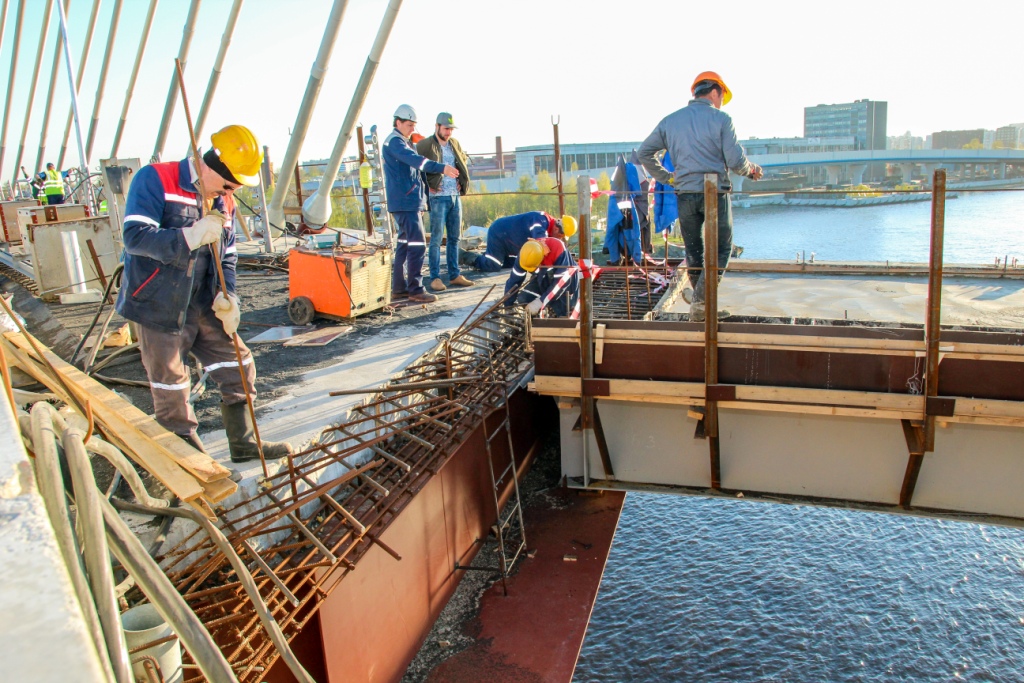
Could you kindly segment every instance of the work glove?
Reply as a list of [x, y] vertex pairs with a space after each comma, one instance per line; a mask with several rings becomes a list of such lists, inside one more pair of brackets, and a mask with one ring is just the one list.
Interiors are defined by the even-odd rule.
[[181, 229], [190, 251], [194, 251], [204, 245], [217, 242], [220, 238], [223, 231], [226, 218], [223, 214], [217, 211], [211, 211], [193, 225]]
[[535, 299], [525, 306], [526, 310], [532, 315], [538, 315], [541, 311], [543, 307], [542, 303], [540, 299]]
[[222, 292], [218, 292], [212, 304], [212, 309], [217, 317], [222, 323], [224, 330], [229, 337], [234, 335], [240, 323], [240, 314], [237, 297], [234, 295], [225, 296]]

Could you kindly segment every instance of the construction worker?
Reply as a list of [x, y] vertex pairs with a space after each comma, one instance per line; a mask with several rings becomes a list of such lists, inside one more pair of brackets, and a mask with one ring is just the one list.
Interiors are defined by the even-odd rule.
[[30, 185], [33, 199], [39, 199], [42, 194], [45, 201], [45, 194], [43, 190], [46, 180], [46, 176], [45, 172], [40, 172], [32, 178]]
[[[738, 141], [731, 117], [720, 109], [732, 99], [732, 94], [718, 73], [707, 71], [697, 75], [690, 89], [693, 97], [685, 107], [665, 117], [643, 143], [638, 151], [638, 156], [645, 169], [660, 182], [672, 187], [676, 191], [680, 228], [684, 240], [688, 278], [693, 287], [684, 289], [684, 299], [691, 303], [690, 321], [704, 322], [704, 245], [701, 233], [705, 215], [704, 194], [704, 175], [709, 172], [718, 174], [718, 253], [719, 279], [727, 266], [732, 248], [731, 182], [729, 170], [756, 181], [763, 176], [761, 167], [747, 159]], [[667, 151], [675, 167], [674, 172], [669, 172], [656, 157], [663, 150]], [[727, 311], [719, 311], [719, 317], [727, 317]]]
[[396, 298], [407, 296], [412, 302], [427, 303], [436, 301], [437, 296], [425, 291], [422, 281], [422, 269], [426, 245], [422, 216], [427, 207], [422, 173], [437, 173], [449, 178], [459, 178], [459, 172], [455, 167], [437, 162], [416, 153], [410, 141], [416, 126], [417, 114], [411, 106], [404, 104], [398, 107], [394, 115], [394, 129], [382, 144], [382, 153], [388, 211], [392, 214], [398, 226], [398, 236], [394, 256], [392, 280], [392, 295]]
[[[192, 159], [147, 165], [135, 175], [127, 198], [123, 231], [124, 253], [123, 281], [116, 304], [117, 311], [125, 318], [138, 324], [140, 350], [150, 383], [156, 421], [203, 451], [203, 445], [196, 433], [198, 422], [188, 399], [191, 385], [187, 359], [191, 351], [221, 389], [221, 411], [232, 462], [244, 462], [260, 457], [246, 400], [247, 393], [254, 398], [255, 368], [250, 350], [238, 339], [245, 381], [243, 385], [232, 339], [240, 321], [236, 282], [237, 253], [233, 228], [234, 191], [243, 186], [257, 186], [263, 149], [249, 128], [232, 124], [211, 135], [212, 145], [195, 167]], [[278, 458], [293, 452], [288, 443], [262, 442], [265, 458]], [[226, 293], [220, 291], [213, 249], [222, 264]], [[205, 200], [212, 200], [213, 210], [200, 217], [204, 198], [199, 196], [199, 188], [205, 188]]]
[[[528, 240], [521, 249], [515, 266], [506, 285], [506, 294], [516, 288], [520, 288], [515, 303], [523, 306], [534, 316], [549, 305], [555, 317], [568, 317], [574, 309], [578, 298], [579, 274], [574, 270], [575, 263], [563, 240], [551, 237]], [[520, 287], [527, 273], [534, 273], [526, 286]]]
[[63, 204], [65, 199], [64, 190], [64, 184], [60, 173], [56, 170], [53, 163], [47, 163], [44, 178], [43, 191], [48, 205], [56, 205]]
[[486, 272], [496, 272], [504, 268], [512, 268], [522, 247], [530, 238], [553, 237], [568, 241], [576, 232], [576, 220], [571, 216], [565, 215], [560, 219], [556, 219], [544, 212], [537, 211], [497, 218], [488, 228], [485, 254], [463, 256], [464, 265], [471, 265], [478, 270]]

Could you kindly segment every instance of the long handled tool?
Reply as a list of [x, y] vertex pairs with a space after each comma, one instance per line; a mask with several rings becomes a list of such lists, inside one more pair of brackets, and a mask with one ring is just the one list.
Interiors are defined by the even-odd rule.
[[[201, 215], [205, 215], [210, 209], [202, 174], [199, 154], [183, 78], [183, 74], [180, 60], [175, 59], [178, 81], [184, 107], [189, 133], [193, 158], [201, 193]], [[254, 410], [254, 406], [242, 360], [238, 335], [237, 331], [231, 335], [236, 358], [248, 409], [252, 421], [256, 443], [264, 477], [270, 477], [265, 457]], [[229, 299], [220, 256], [220, 241], [216, 243], [208, 245], [217, 270], [220, 290], [225, 299]]]

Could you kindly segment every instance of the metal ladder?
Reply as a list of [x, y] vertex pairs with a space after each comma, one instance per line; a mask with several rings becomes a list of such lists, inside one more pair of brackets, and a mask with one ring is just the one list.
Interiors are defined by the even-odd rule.
[[[492, 527], [497, 541], [500, 558], [500, 566], [470, 566], [460, 565], [456, 560], [455, 569], [469, 570], [498, 571], [501, 576], [504, 595], [507, 595], [507, 578], [516, 562], [526, 549], [526, 537], [511, 430], [508, 391], [506, 387], [496, 384], [495, 388], [501, 386], [504, 417], [502, 421], [492, 433], [488, 433], [486, 417], [486, 413], [482, 413], [482, 421], [496, 514], [496, 523]], [[503, 428], [508, 442], [509, 462], [497, 477], [492, 442], [499, 437]], [[508, 476], [512, 478], [513, 486], [511, 496], [507, 505], [509, 509], [507, 515], [503, 518], [499, 500], [502, 486]]]

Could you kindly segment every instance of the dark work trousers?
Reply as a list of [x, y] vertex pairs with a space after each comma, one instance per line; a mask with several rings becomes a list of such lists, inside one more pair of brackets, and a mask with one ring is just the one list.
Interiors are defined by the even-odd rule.
[[487, 237], [487, 243], [485, 253], [478, 256], [473, 265], [477, 270], [485, 272], [496, 272], [502, 269], [513, 267], [518, 259], [518, 248], [514, 253], [510, 253], [509, 246], [503, 234], [493, 233], [489, 229]]
[[398, 226], [398, 234], [394, 257], [392, 281], [392, 293], [408, 292], [411, 296], [423, 292], [422, 268], [426, 251], [426, 243], [421, 213], [414, 211], [392, 212], [392, 214]]
[[[191, 384], [188, 368], [188, 355], [190, 351], [199, 359], [204, 369], [219, 386], [223, 402], [230, 405], [245, 401], [245, 395], [231, 338], [226, 334], [220, 321], [209, 307], [191, 305], [187, 313], [184, 328], [179, 333], [169, 333], [139, 324], [138, 329], [142, 360], [149, 379], [154, 406], [154, 415], [158, 423], [170, 431], [180, 435], [187, 435], [195, 430], [198, 424], [194, 411], [188, 399]], [[239, 339], [242, 361], [251, 395], [255, 400], [255, 368], [250, 350]]]
[[[705, 199], [703, 193], [678, 193], [677, 200], [680, 228], [685, 246], [686, 263], [689, 280], [694, 290], [693, 301], [704, 301], [704, 283], [703, 279], [704, 251], [705, 246], [702, 231], [705, 218]], [[718, 263], [719, 273], [724, 273], [730, 259], [732, 248], [732, 232], [733, 226], [730, 196], [726, 193], [718, 193]]]

